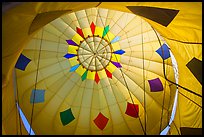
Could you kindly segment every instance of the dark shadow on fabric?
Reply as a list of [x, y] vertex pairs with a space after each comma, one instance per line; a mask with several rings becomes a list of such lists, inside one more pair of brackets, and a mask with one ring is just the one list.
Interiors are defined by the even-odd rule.
[[131, 10], [134, 14], [139, 15], [146, 18], [154, 21], [166, 27], [168, 26], [178, 13], [179, 11], [180, 10], [168, 9], [154, 7], [138, 6], [127, 6], [128, 9]]
[[180, 127], [181, 135], [202, 135], [202, 128], [194, 128], [184, 127]]
[[62, 15], [66, 13], [71, 12], [71, 10], [63, 10], [61, 11], [53, 11], [41, 13], [37, 14], [33, 20], [30, 26], [30, 28], [28, 34], [30, 34], [37, 30], [41, 28], [45, 25], [54, 20]]
[[202, 86], [202, 61], [201, 61], [194, 57], [190, 62], [188, 62], [186, 66], [188, 67], [188, 68], [200, 83]]

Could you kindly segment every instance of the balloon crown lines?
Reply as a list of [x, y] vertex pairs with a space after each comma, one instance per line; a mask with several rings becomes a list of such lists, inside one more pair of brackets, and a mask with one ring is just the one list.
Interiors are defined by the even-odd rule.
[[116, 68], [120, 68], [122, 67], [120, 63], [120, 55], [124, 54], [126, 52], [125, 51], [121, 49], [119, 43], [120, 37], [115, 35], [110, 32], [109, 25], [103, 28], [97, 26], [92, 22], [90, 26], [90, 28], [85, 28], [83, 29], [76, 27], [76, 32], [77, 32], [73, 37], [73, 38], [65, 41], [68, 43], [68, 51], [66, 55], [63, 56], [68, 59], [70, 64], [71, 64], [70, 72], [74, 72], [78, 73], [81, 77], [82, 81], [86, 79], [90, 79], [94, 80], [98, 84], [101, 78], [102, 79], [106, 77], [111, 78], [112, 78], [112, 74]]

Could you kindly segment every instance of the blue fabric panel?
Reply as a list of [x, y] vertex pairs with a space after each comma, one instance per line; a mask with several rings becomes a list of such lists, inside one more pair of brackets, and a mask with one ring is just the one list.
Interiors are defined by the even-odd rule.
[[75, 54], [71, 54], [67, 53], [67, 54], [63, 56], [68, 59], [76, 56]]
[[111, 44], [116, 42], [120, 40], [120, 38], [121, 37], [117, 36], [111, 41]]
[[25, 71], [26, 68], [28, 64], [31, 60], [22, 54], [19, 56], [19, 57], [15, 66], [15, 68]]
[[73, 65], [70, 69], [70, 72], [72, 72], [76, 70], [79, 66], [79, 64], [78, 64], [74, 66]]
[[116, 50], [118, 51], [114, 51], [113, 53], [122, 55], [123, 54], [126, 52], [123, 50]]
[[[30, 103], [34, 103], [32, 102], [37, 103], [45, 102], [44, 101], [45, 90], [43, 90], [35, 89], [37, 90], [33, 89], [32, 92], [30, 99]], [[35, 100], [33, 100], [34, 98], [34, 92], [35, 94]]]
[[161, 56], [164, 60], [170, 57], [170, 54], [168, 46], [164, 43], [156, 52]]

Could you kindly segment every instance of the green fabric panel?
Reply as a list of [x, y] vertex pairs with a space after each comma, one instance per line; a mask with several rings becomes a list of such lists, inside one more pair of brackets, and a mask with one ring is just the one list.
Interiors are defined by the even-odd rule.
[[86, 70], [82, 76], [81, 77], [83, 82], [85, 80], [87, 76], [88, 70]]
[[109, 29], [109, 25], [105, 27], [103, 33], [102, 37], [103, 37], [108, 33]]
[[60, 115], [61, 121], [64, 126], [68, 124], [75, 119], [75, 118], [72, 113], [71, 108], [69, 109], [65, 110], [67, 111], [60, 112]]

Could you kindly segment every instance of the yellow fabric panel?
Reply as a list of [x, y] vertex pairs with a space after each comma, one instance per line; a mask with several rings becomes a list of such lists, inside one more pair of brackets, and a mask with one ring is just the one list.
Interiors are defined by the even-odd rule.
[[[2, 88], [2, 103], [7, 105], [2, 105], [2, 123], [4, 130], [5, 134], [9, 134], [13, 135], [17, 134], [18, 130], [17, 129], [17, 123], [16, 123], [18, 116], [16, 112], [17, 111], [15, 101], [14, 92], [14, 88], [13, 81], [9, 81], [8, 85], [7, 85], [3, 87]], [[9, 95], [9, 99], [8, 97]]]
[[86, 69], [81, 66], [81, 65], [77, 68], [76, 72], [81, 76], [83, 75], [86, 70]]
[[[151, 42], [145, 43], [142, 45], [131, 46], [130, 48], [122, 48], [125, 52], [123, 56], [121, 56], [122, 59], [124, 55], [126, 57], [130, 57], [130, 56], [135, 58], [142, 59], [143, 59], [143, 52], [141, 51], [144, 51], [144, 59], [146, 60], [155, 61], [153, 62], [163, 63], [163, 61], [160, 55], [157, 53], [155, 51], [160, 48], [160, 44], [159, 43], [155, 41], [156, 42]], [[165, 60], [165, 64], [172, 65], [171, 60], [171, 58], [169, 58]], [[123, 44], [127, 44], [125, 41]]]
[[[47, 24], [53, 20], [66, 13], [72, 11], [70, 10], [67, 10], [63, 11], [56, 11], [41, 13], [37, 14], [34, 20], [33, 20], [29, 30], [29, 34], [30, 34], [37, 30], [43, 26]], [[46, 18], [46, 21], [43, 19]]]
[[[135, 5], [147, 5], [151, 6], [154, 5], [152, 6], [165, 7], [163, 8], [167, 7], [172, 8], [170, 7], [175, 7], [179, 9], [184, 9], [186, 8], [187, 10], [188, 3], [187, 5], [187, 3], [161, 3], [163, 4], [159, 3], [131, 3], [133, 2], [129, 3], [124, 3], [124, 2], [122, 3], [104, 3], [100, 4], [100, 6], [104, 5], [108, 7], [109, 5], [112, 8], [118, 8], [119, 10], [123, 10], [122, 6], [118, 6], [121, 5], [125, 5], [126, 7], [126, 5], [130, 6]], [[36, 5], [34, 4], [38, 5], [38, 10], [43, 7], [44, 8], [40, 10], [46, 10], [44, 9], [48, 10], [44, 7], [49, 7], [56, 8], [60, 8], [58, 7], [66, 9], [69, 4], [65, 6], [60, 7], [62, 3], [58, 3], [60, 4], [53, 6], [55, 7], [52, 7], [53, 5], [52, 3], [48, 3], [47, 6], [45, 6], [45, 3], [29, 3], [34, 5], [30, 6], [33, 7]], [[27, 4], [24, 4], [24, 7], [21, 7], [14, 10], [25, 9], [26, 9]], [[192, 9], [191, 10], [191, 11], [195, 11], [195, 12], [199, 11], [199, 8], [194, 8]], [[202, 4], [200, 3], [192, 3], [194, 4], [193, 5], [200, 6]], [[183, 5], [184, 8], [181, 8], [183, 7], [179, 5]], [[126, 9], [125, 7], [125, 11], [127, 11]], [[189, 4], [190, 5], [192, 5], [193, 4]], [[95, 4], [97, 3], [92, 3]], [[113, 5], [118, 5], [116, 6]], [[186, 11], [186, 10], [182, 10], [185, 11]], [[89, 5], [91, 5], [90, 3]], [[29, 11], [31, 11], [30, 9]], [[10, 14], [12, 14], [11, 12]], [[4, 51], [3, 53], [5, 53]], [[75, 3], [74, 4], [75, 6]], [[73, 7], [73, 4], [72, 5]]]
[[[89, 134], [89, 129], [90, 125], [89, 127], [90, 122], [91, 104], [92, 94], [92, 90], [84, 90], [83, 93], [84, 91], [82, 99], [81, 104], [82, 107], [81, 107], [79, 115], [78, 124], [76, 128], [75, 134]], [[87, 82], [86, 85], [88, 84]]]
[[[2, 121], [2, 134], [5, 135], [9, 134], [10, 135], [21, 135], [22, 132], [22, 135], [27, 135], [27, 131], [25, 129], [23, 125], [23, 123], [21, 123], [21, 131], [20, 128], [20, 123], [19, 116], [16, 112], [18, 111], [17, 108], [15, 101], [14, 90], [15, 89], [13, 81], [9, 81], [9, 82], [6, 86], [2, 87]], [[13, 75], [12, 73], [11, 78], [12, 80]]]
[[[80, 6], [76, 3], [72, 3], [68, 4], [64, 3], [53, 3], [51, 2], [47, 3], [39, 2], [35, 3], [26, 3], [20, 4], [16, 7], [11, 9], [4, 13], [2, 17], [4, 21], [2, 23], [3, 39], [4, 39], [3, 43], [2, 54], [3, 59], [2, 62], [6, 67], [2, 67], [2, 72], [4, 76], [3, 79], [3, 83], [7, 83], [9, 76], [11, 72], [11, 69], [15, 65], [17, 58], [23, 50], [24, 44], [29, 41], [31, 35], [28, 35], [28, 33], [30, 25], [37, 14], [40, 13], [51, 11], [60, 10], [68, 10], [73, 8], [76, 10], [81, 8], [85, 6], [88, 7], [96, 6], [99, 2], [93, 2], [88, 4], [88, 6], [86, 2], [85, 3], [81, 3]], [[7, 45], [12, 45], [13, 48], [9, 48]], [[6, 69], [8, 66], [10, 69]], [[18, 16], [20, 18], [15, 18]], [[45, 21], [46, 23], [46, 19], [44, 19]], [[10, 67], [9, 66], [11, 65], [12, 67]], [[22, 33], [17, 33], [20, 32]], [[21, 45], [23, 46], [18, 46]]]
[[[202, 35], [201, 33], [202, 31], [199, 26], [203, 26], [200, 24], [202, 24], [201, 17], [198, 15], [201, 15], [202, 9], [201, 3], [171, 3], [173, 4], [169, 5], [169, 8], [179, 9], [180, 10], [178, 14], [174, 20], [169, 24], [168, 29], [160, 25], [161, 26], [156, 26], [159, 24], [151, 23], [154, 28], [161, 34], [165, 37], [182, 41], [193, 42], [202, 43]], [[190, 14], [188, 11], [188, 9], [192, 9]], [[165, 34], [164, 30], [167, 31]], [[188, 32], [187, 34], [185, 33]], [[185, 15], [185, 19], [184, 17]], [[195, 16], [196, 15], [198, 16]]]
[[104, 37], [104, 39], [105, 39], [110, 42], [115, 38], [115, 35], [113, 34], [109, 31]]
[[[71, 107], [72, 107], [72, 111], [75, 116], [77, 116], [76, 109], [73, 107], [71, 105], [75, 99], [76, 98], [69, 98], [69, 101], [66, 97], [70, 96], [70, 94], [78, 95], [76, 94], [78, 93], [74, 91], [79, 90], [79, 88], [77, 84], [71, 81], [68, 81], [66, 77], [62, 76], [63, 80], [61, 78], [58, 83], [54, 83], [54, 85], [50, 86], [50, 89], [52, 89], [52, 87], [56, 87], [56, 85], [59, 85], [57, 91], [58, 89], [58, 95], [56, 96], [50, 95], [45, 98], [49, 101], [46, 105], [45, 109], [42, 109], [44, 110], [37, 112], [39, 111], [35, 112], [38, 113], [42, 116], [40, 117], [34, 117], [33, 125], [34, 129], [37, 129], [36, 131], [37, 133], [35, 134], [45, 134], [48, 132], [49, 132], [48, 134], [56, 134], [56, 130], [60, 131], [61, 129], [63, 133], [61, 134], [73, 134], [73, 131], [71, 127], [70, 130], [66, 131], [67, 130], [67, 126], [66, 125], [65, 127], [61, 125], [61, 121], [59, 115], [59, 113]], [[45, 121], [41, 122], [42, 124], [43, 127], [48, 127], [50, 131], [51, 128], [52, 130], [50, 133], [48, 130], [42, 129], [44, 128], [39, 129], [38, 128], [41, 118], [46, 119], [48, 119], [44, 117], [49, 117], [48, 121]], [[76, 125], [76, 120], [72, 122], [68, 126], [72, 126]], [[54, 121], [55, 124], [54, 125], [49, 122]], [[35, 106], [36, 108], [36, 110], [39, 106], [39, 104]], [[68, 92], [63, 92], [66, 90]], [[54, 107], [53, 109], [49, 109], [53, 107]], [[58, 114], [55, 116], [53, 115]], [[47, 92], [50, 93], [50, 91]], [[50, 119], [54, 118], [53, 119], [53, 120]], [[81, 89], [80, 92], [82, 91]], [[78, 111], [78, 106], [77, 109]], [[45, 124], [50, 124], [48, 125]], [[54, 100], [53, 98], [54, 96]]]
[[[95, 9], [95, 7], [88, 9], [86, 9], [86, 14], [88, 18], [89, 22], [90, 25], [91, 23], [96, 21], [97, 13], [97, 11], [93, 9]], [[95, 24], [95, 23], [94, 22], [94, 24]]]
[[72, 39], [76, 44], [80, 45], [80, 41], [83, 41], [84, 40], [78, 33], [75, 35], [74, 36]]
[[43, 37], [42, 34], [40, 35], [39, 36], [40, 41], [42, 39], [54, 42], [58, 42], [60, 40], [56, 39], [58, 37], [55, 35], [53, 35], [48, 32], [44, 31], [43, 33]]
[[109, 72], [113, 73], [116, 68], [116, 66], [111, 63], [110, 62], [106, 68]]
[[[202, 95], [202, 86], [197, 80], [186, 66], [186, 65], [194, 56], [199, 58], [203, 55], [201, 54], [202, 50], [202, 46], [200, 45], [183, 44], [174, 42], [170, 40], [168, 40], [169, 45], [173, 45], [175, 46], [171, 46], [172, 51], [178, 63], [179, 73], [179, 84], [184, 87], [193, 91], [201, 95]], [[198, 107], [198, 106], [187, 99], [180, 94], [179, 95], [179, 100], [178, 105], [179, 109], [177, 110], [178, 112], [175, 117], [179, 117], [179, 119], [175, 119], [176, 126], [178, 127], [183, 126], [197, 128], [202, 128], [202, 116], [201, 111], [202, 113], [202, 108]], [[202, 106], [202, 98], [192, 94], [181, 88], [179, 88], [179, 92], [180, 92], [201, 106]], [[169, 132], [172, 134], [178, 134], [176, 130], [171, 131], [173, 132]], [[182, 51], [182, 53], [180, 52], [178, 51]]]
[[[129, 91], [131, 91], [134, 95], [134, 92], [138, 92], [137, 93], [135, 96], [137, 99], [138, 100], [142, 103], [143, 101], [143, 91], [139, 84], [138, 85], [132, 80], [125, 75], [124, 74], [125, 79], [128, 84]], [[117, 69], [113, 72], [113, 76], [117, 79], [115, 80], [120, 82], [125, 86], [126, 86], [125, 82], [120, 70], [118, 69]]]
[[180, 98], [179, 100], [180, 97], [178, 93], [178, 101], [177, 108], [175, 113], [174, 122], [173, 120], [174, 124], [171, 124], [171, 127], [167, 135], [180, 135], [181, 133], [180, 132], [180, 128], [177, 127], [181, 127], [180, 121], [181, 119], [180, 118], [180, 114], [178, 113], [180, 113], [179, 109], [181, 109], [179, 103]]
[[[183, 41], [196, 42], [202, 42], [202, 32], [199, 26], [202, 26], [202, 19], [200, 15], [202, 14], [202, 4], [199, 2], [190, 2], [192, 3], [186, 2], [167, 2], [163, 3], [159, 2], [155, 3], [156, 2], [127, 2], [129, 3], [120, 2], [116, 3], [114, 2], [110, 3], [104, 2], [99, 5], [99, 7], [103, 8], [105, 7], [109, 9], [113, 9], [127, 12], [131, 12], [124, 6], [148, 6], [153, 7], [166, 8], [180, 10], [178, 14], [174, 19], [169, 25], [167, 28], [152, 21], [145, 18], [144, 19], [150, 23], [162, 36], [169, 38]], [[187, 30], [188, 34], [185, 33]], [[189, 9], [191, 9], [190, 13]]]
[[[150, 60], [145, 59], [144, 62], [144, 68], [143, 65], [143, 59], [130, 57], [126, 56], [122, 56], [120, 61], [123, 67], [124, 68], [128, 70], [131, 70], [132, 67], [134, 67], [146, 70], [150, 72], [152, 72], [162, 77], [163, 77], [164, 73], [163, 75], [163, 63], [161, 62], [157, 62]], [[173, 81], [175, 81], [174, 78], [175, 80], [173, 72], [172, 65], [165, 65], [166, 74], [167, 78], [168, 78]]]
[[181, 133], [180, 128], [178, 128], [173, 124], [172, 124], [170, 129], [168, 133], [166, 134], [169, 135], [181, 135]]
[[94, 35], [99, 35], [101, 38], [103, 34], [103, 31], [104, 29], [100, 27], [96, 26], [95, 29], [95, 31]]
[[[77, 18], [74, 12], [73, 12], [69, 14], [66, 14], [66, 15], [59, 17], [67, 24], [69, 24], [69, 27], [73, 30], [75, 31], [76, 30], [76, 26], [79, 27], [80, 26], [78, 20], [77, 22]], [[65, 32], [67, 32], [71, 33], [70, 32], [69, 30], [67, 31]]]
[[78, 46], [73, 46], [69, 45], [68, 48], [68, 53], [75, 54], [76, 56], [77, 52]]
[[[113, 82], [110, 81], [112, 86], [111, 85], [112, 90], [110, 90], [114, 95], [117, 101], [117, 105], [119, 106], [118, 115], [119, 113], [118, 118], [121, 114], [122, 119], [120, 120], [124, 121], [119, 124], [114, 123], [114, 134], [131, 134], [133, 133], [138, 134], [142, 134], [140, 125], [138, 121], [138, 119], [133, 118], [125, 114], [126, 107], [127, 105], [127, 101], [129, 102], [133, 102], [130, 99], [129, 95], [127, 94], [128, 92], [126, 87], [119, 82], [115, 83], [115, 77], [113, 77]], [[133, 96], [134, 103], [139, 105], [141, 104], [138, 104], [138, 100]], [[144, 111], [142, 111], [142, 106], [139, 106], [139, 112], [140, 114]], [[121, 126], [125, 129], [120, 129], [120, 126], [117, 125], [123, 125]], [[131, 124], [130, 121], [134, 121], [135, 122]], [[115, 105], [114, 107], [116, 107]], [[120, 122], [119, 120], [118, 122]]]
[[95, 78], [95, 73], [97, 72], [93, 71], [94, 72], [88, 71], [87, 78], [88, 79], [94, 80]]
[[89, 27], [90, 24], [89, 23], [87, 17], [86, 19], [87, 16], [85, 10], [82, 10], [75, 12], [76, 18], [77, 16], [77, 21], [78, 21], [80, 26], [79, 26], [81, 29]]
[[89, 28], [86, 28], [82, 29], [85, 39], [86, 38], [89, 36], [87, 35], [92, 36], [93, 35], [91, 29]]
[[99, 71], [98, 70], [98, 75], [100, 79], [107, 77], [105, 70], [104, 69]]
[[[186, 126], [187, 127], [202, 128], [202, 108], [199, 107], [181, 95], [179, 95], [179, 108], [181, 108], [177, 111], [180, 111], [176, 114], [180, 116], [180, 123], [182, 127]], [[183, 102], [184, 101], [186, 102]]]
[[[179, 84], [186, 88], [187, 88], [201, 95], [202, 95], [202, 86], [197, 80], [193, 74], [191, 72], [186, 66], [186, 65], [193, 57], [193, 55], [200, 55], [201, 51], [202, 51], [202, 47], [201, 45], [199, 46], [180, 44], [173, 42], [167, 41], [171, 43], [168, 44], [170, 45], [174, 44], [174, 46], [171, 46], [171, 50], [173, 53], [178, 63], [179, 73]], [[181, 90], [180, 92], [186, 95], [190, 96], [190, 98], [196, 102], [201, 105], [202, 98], [201, 98], [189, 93], [186, 91], [182, 89], [179, 90]], [[196, 50], [199, 52], [197, 53], [193, 52], [189, 54], [188, 55], [189, 50], [186, 47], [188, 46], [190, 48], [195, 49], [199, 47], [200, 50]], [[182, 53], [178, 52], [181, 51], [182, 51]], [[186, 77], [187, 76], [189, 77]]]
[[[2, 73], [2, 80], [3, 86], [2, 90], [3, 112], [3, 117], [9, 115], [7, 119], [1, 121], [6, 134], [16, 134], [15, 130], [15, 114], [14, 109], [10, 112], [14, 114], [10, 116], [7, 112], [15, 105], [14, 100], [10, 101], [13, 94], [12, 85], [9, 85], [12, 80], [11, 75], [12, 70], [21, 52], [30, 40], [32, 34], [28, 35], [30, 25], [34, 18], [39, 13], [61, 10], [75, 10], [75, 11], [86, 8], [96, 6], [99, 2], [93, 3], [51, 3], [53, 2], [46, 3], [40, 2], [42, 3], [24, 3], [10, 10], [3, 15], [3, 30]], [[195, 56], [202, 61], [202, 45], [197, 45], [183, 44], [179, 42], [173, 42], [168, 39], [173, 39], [181, 41], [202, 43], [202, 30], [201, 3], [171, 3], [167, 2], [163, 3], [148, 2], [121, 2], [104, 3], [104, 2], [99, 5], [99, 7], [110, 9], [116, 9], [123, 11], [130, 12], [125, 6], [131, 6], [135, 5], [140, 6], [150, 6], [164, 8], [180, 9], [180, 11], [174, 20], [166, 27], [160, 25], [152, 21], [145, 19], [164, 37], [171, 49], [177, 61], [179, 68], [179, 84], [192, 90], [197, 93], [202, 94], [202, 87], [185, 65]], [[79, 104], [90, 99], [92, 93], [88, 94], [87, 98], [82, 100], [82, 96], [87, 94], [83, 88], [78, 89], [81, 79], [76, 73], [70, 73], [64, 80], [65, 83], [70, 78], [77, 83], [67, 83], [65, 87], [60, 88], [61, 81], [54, 85], [55, 89], [60, 91], [55, 97], [42, 112], [39, 111], [42, 117], [35, 116], [33, 126], [37, 134], [45, 134], [50, 131], [50, 134], [61, 133], [73, 134], [75, 131], [79, 134], [84, 133], [88, 133], [87, 127], [83, 129], [89, 122], [91, 126], [91, 133], [100, 134], [108, 134], [127, 133], [129, 132], [124, 123], [117, 125], [109, 121], [104, 131], [101, 131], [92, 121], [87, 119], [84, 121], [80, 119], [84, 119], [86, 115], [91, 114], [90, 118], [94, 119], [100, 111], [92, 109], [90, 113], [88, 108], [79, 109]], [[176, 117], [181, 116], [181, 126], [202, 127], [202, 107], [201, 109], [181, 95], [179, 95], [179, 101], [178, 105], [181, 106], [179, 110], [180, 114], [176, 112]], [[103, 85], [98, 85], [93, 92], [94, 98], [92, 105], [101, 109], [103, 113], [114, 121], [115, 114], [119, 113], [119, 109], [114, 105], [115, 101], [110, 98], [107, 89], [103, 90], [105, 86], [110, 85], [106, 78], [100, 81]], [[58, 113], [65, 109], [58, 110], [64, 96], [66, 87], [76, 85], [72, 90], [72, 94], [76, 95], [75, 101], [73, 101], [68, 105], [64, 102], [63, 107], [73, 106], [73, 112], [79, 119], [72, 122], [71, 125], [63, 127], [60, 122], [60, 117], [48, 112], [49, 108], [53, 108], [52, 111]], [[152, 101], [154, 97], [149, 94], [147, 96], [148, 114], [148, 118], [153, 124], [149, 124], [147, 128], [149, 134], [158, 134], [159, 125], [155, 121], [160, 120], [155, 118], [161, 109], [156, 101]], [[132, 85], [130, 89], [138, 100], [143, 102], [142, 81], [137, 81], [138, 85], [133, 85], [136, 78], [128, 81], [128, 84]], [[30, 96], [31, 86], [34, 80], [29, 81], [28, 85], [25, 84], [25, 80], [34, 79], [35, 74], [34, 72], [20, 81], [21, 85], [25, 85], [21, 89], [28, 91], [23, 99], [28, 101]], [[179, 91], [197, 103], [202, 106], [202, 98], [196, 96], [187, 92], [179, 87]], [[46, 74], [45, 70], [42, 70], [38, 80], [42, 82], [37, 86], [44, 87], [43, 82], [48, 81], [49, 84], [54, 83], [54, 78], [42, 81], [42, 75], [49, 76], [53, 71], [54, 67]], [[135, 129], [131, 129], [135, 134], [139, 133], [142, 134], [142, 130], [140, 125], [133, 125], [140, 122], [130, 119], [127, 123], [136, 127], [138, 132], [135, 132]], [[148, 62], [149, 67], [148, 71], [152, 71], [158, 74], [157, 66], [153, 67], [156, 63]], [[120, 72], [117, 68], [113, 75], [119, 80], [125, 85]], [[76, 72], [83, 76], [84, 69], [79, 67]], [[45, 39], [50, 39], [51, 40], [57, 36], [48, 36], [49, 34], [45, 32]], [[27, 114], [31, 114], [29, 108], [24, 104], [22, 109], [25, 109]], [[103, 31], [103, 28], [95, 28], [98, 34], [102, 35]], [[111, 67], [112, 63], [106, 68], [111, 71], [115, 66]], [[70, 61], [72, 66], [79, 63], [72, 61], [73, 57]], [[106, 77], [105, 72], [101, 72], [100, 77]], [[153, 78], [154, 74], [148, 73], [148, 78]], [[38, 128], [39, 123], [41, 123], [45, 129]], [[40, 104], [36, 105], [36, 110], [40, 110]], [[122, 122], [122, 115], [116, 115]], [[54, 124], [49, 121], [53, 121], [51, 117], [55, 117]], [[80, 41], [76, 35], [75, 39], [78, 43]], [[43, 118], [48, 118], [48, 121], [42, 121]], [[125, 103], [119, 107], [124, 109]], [[179, 119], [175, 119], [175, 123], [179, 123]], [[106, 102], [106, 97], [110, 99], [109, 102]], [[111, 107], [111, 113], [109, 109], [110, 104], [113, 104]], [[142, 74], [141, 70], [135, 73]], [[5, 103], [5, 100], [10, 100], [9, 103]], [[155, 56], [151, 59], [160, 58]], [[117, 100], [124, 100], [118, 97]], [[121, 56], [121, 61], [125, 62]], [[50, 94], [46, 97], [52, 97]], [[144, 117], [142, 117], [142, 122], [144, 121]], [[126, 75], [125, 79], [129, 79]], [[173, 76], [169, 79], [173, 80]], [[100, 97], [100, 101], [96, 100]], [[104, 87], [99, 90], [96, 88], [100, 88]], [[69, 127], [69, 132], [66, 127]], [[122, 64], [123, 68], [126, 66]], [[134, 70], [127, 67], [127, 69]], [[73, 91], [80, 91], [77, 93]], [[86, 84], [89, 85], [88, 81]], [[78, 113], [82, 112], [81, 115]], [[8, 90], [9, 92], [4, 92]]]
[[74, 57], [69, 59], [66, 61], [70, 62], [71, 66], [73, 66], [79, 64], [79, 62], [77, 60], [77, 56]]
[[[160, 119], [158, 115], [161, 115], [161, 113], [158, 113], [158, 111], [161, 112], [161, 106], [163, 105], [160, 106], [156, 104], [159, 104], [155, 101], [154, 101], [150, 98], [153, 98], [149, 95], [147, 95], [151, 93], [148, 92], [148, 94], [146, 94], [146, 109], [148, 113], [147, 112], [148, 116], [148, 119], [152, 121], [154, 121], [154, 125], [151, 124], [147, 125], [147, 133], [150, 134], [158, 134], [159, 126], [160, 126], [158, 121], [160, 121]], [[135, 99], [137, 98], [138, 100], [138, 95], [142, 95], [143, 97], [143, 93], [141, 94], [139, 94], [139, 90], [132, 85], [130, 85], [131, 83], [127, 77], [125, 77], [128, 84], [128, 87], [131, 88], [130, 90], [134, 89], [133, 90], [136, 92], [132, 95]], [[142, 134], [142, 130], [140, 125], [138, 121], [137, 123], [134, 124], [138, 124], [138, 128], [135, 128], [138, 130], [139, 127], [140, 129], [139, 133], [134, 133], [137, 134]], [[138, 110], [142, 113], [141, 114], [143, 113], [142, 108], [142, 106], [139, 106], [140, 110]], [[137, 100], [133, 101], [137, 104], [138, 103], [140, 104]], [[121, 79], [117, 78], [118, 80], [122, 81], [122, 77]], [[161, 99], [159, 100], [161, 103], [162, 104], [162, 100]], [[122, 90], [121, 86], [120, 88], [119, 86], [118, 88]], [[168, 104], [168, 100], [166, 103], [167, 103], [166, 105]], [[144, 122], [143, 120], [145, 119], [142, 119], [143, 123]], [[139, 73], [142, 73], [140, 72], [136, 71]], [[142, 100], [139, 102], [143, 102]], [[119, 92], [116, 90], [115, 90], [115, 91]], [[158, 96], [158, 95], [159, 94], [155, 95]], [[125, 83], [124, 86], [125, 88]], [[148, 91], [147, 88], [146, 90]], [[158, 93], [161, 94], [163, 93]], [[115, 74], [114, 76], [116, 76]], [[141, 81], [140, 79], [139, 81]], [[127, 90], [126, 92], [128, 92]], [[131, 126], [130, 128], [132, 128]], [[147, 84], [146, 85], [147, 87]], [[130, 101], [131, 103], [131, 100]], [[129, 122], [128, 123], [129, 125]]]
[[118, 42], [111, 44], [112, 50], [115, 51], [120, 50], [120, 46]]
[[126, 12], [131, 12], [125, 7], [127, 6], [131, 6], [136, 5], [134, 6], [141, 4], [139, 3], [143, 4], [140, 2], [103, 2], [97, 7], [100, 8], [104, 8], [116, 10]]
[[[190, 17], [190, 14], [188, 18], [188, 19], [192, 18], [192, 21], [198, 20], [196, 27], [193, 22], [190, 23], [189, 20], [187, 25], [187, 20], [185, 20], [179, 19], [180, 18], [178, 17], [183, 18], [182, 14], [180, 13], [186, 14], [183, 12], [189, 11], [187, 10], [182, 10], [168, 27], [170, 31], [166, 30], [168, 29], [164, 27], [151, 21], [146, 20], [159, 32], [159, 33], [168, 38], [174, 39], [182, 41], [197, 42], [202, 42], [201, 36], [202, 36], [198, 29], [196, 29], [201, 23], [199, 19], [198, 18], [199, 16]], [[178, 58], [180, 59], [182, 57], [176, 57], [182, 55], [184, 59], [185, 58], [188, 58], [188, 56], [189, 55], [193, 56], [194, 55], [192, 54], [188, 54], [187, 56], [184, 54], [174, 52], [177, 51], [185, 51], [185, 49], [181, 49], [180, 44], [182, 43], [173, 42], [170, 43], [171, 40], [165, 39], [169, 45], [177, 60], [179, 67], [179, 83], [182, 85], [186, 85], [183, 87], [190, 87], [189, 83], [187, 81], [186, 83], [186, 78], [185, 76], [189, 74], [182, 75], [183, 69], [186, 68], [187, 61], [185, 64], [183, 61], [179, 61]], [[196, 4], [191, 3], [192, 5], [196, 7], [194, 12], [197, 15], [201, 12], [200, 3], [196, 3]], [[196, 56], [199, 56], [199, 58], [203, 55], [199, 54], [202, 52], [201, 48], [201, 46], [199, 51], [198, 49], [200, 48], [193, 48], [197, 51], [197, 54], [194, 54]], [[178, 7], [179, 5], [179, 9], [181, 8], [185, 9], [183, 8], [189, 9], [190, 7], [186, 8], [188, 7], [183, 6], [183, 7], [178, 4], [175, 3], [168, 6], [174, 6]], [[185, 33], [186, 32], [192, 31], [192, 27], [195, 28], [192, 33], [188, 33], [188, 37]], [[198, 98], [195, 100], [193, 101], [200, 102], [201, 98], [197, 97]], [[200, 114], [196, 113], [191, 113], [191, 115], [197, 116]], [[173, 50], [173, 45], [178, 45], [179, 45], [176, 50], [175, 47], [177, 46], [175, 46]], [[190, 6], [190, 4], [188, 5], [185, 3], [179, 3], [188, 6]], [[186, 103], [186, 101], [182, 101], [178, 104], [185, 103]], [[180, 92], [187, 92], [181, 89], [180, 89]], [[184, 112], [181, 107], [180, 111], [181, 111], [182, 114]], [[178, 27], [172, 25], [175, 23], [176, 23]], [[187, 26], [191, 28], [191, 30], [187, 29]], [[196, 45], [193, 45], [191, 46], [198, 47], [200, 47]], [[197, 79], [196, 81], [195, 79], [194, 82], [198, 83]], [[200, 88], [201, 87], [197, 84], [195, 84], [199, 86], [195, 86]], [[187, 51], [195, 51], [191, 49]], [[189, 81], [192, 81], [192, 79], [189, 78]], [[185, 46], [185, 48], [189, 47], [189, 45], [187, 46]], [[172, 35], [176, 32], [175, 36]], [[180, 14], [181, 16], [181, 17], [179, 16]], [[190, 61], [190, 60], [191, 59], [187, 60]], [[182, 64], [182, 65], [180, 64], [181, 62]], [[192, 26], [191, 25], [189, 24], [192, 24]], [[185, 27], [182, 26], [184, 25]], [[186, 26], [186, 29], [183, 28], [185, 28]], [[184, 53], [186, 52], [181, 52]], [[197, 90], [200, 91], [202, 90]], [[196, 100], [198, 99], [199, 101]], [[180, 29], [179, 27], [180, 25]], [[185, 81], [184, 79], [185, 77]]]
[[[161, 81], [165, 91], [165, 98], [164, 107], [167, 108], [169, 103], [168, 103], [170, 99], [169, 97], [170, 93], [172, 94], [176, 91], [171, 91], [167, 82], [160, 76], [154, 73], [149, 71], [145, 71], [145, 78], [146, 76], [145, 83], [145, 90], [148, 95], [149, 96], [155, 101], [159, 104], [158, 105], [162, 106], [163, 102], [162, 101], [163, 96], [163, 92], [159, 92], [155, 93], [150, 92], [150, 89], [149, 84], [147, 80], [156, 79], [154, 78], [159, 78]], [[143, 101], [143, 97], [144, 93], [140, 93], [139, 95], [140, 90], [141, 90], [144, 88], [143, 77], [143, 70], [138, 68], [130, 67], [129, 66], [129, 71], [125, 71], [123, 70], [125, 77], [129, 76], [126, 79], [126, 80], [128, 84], [130, 91], [134, 91], [136, 95], [137, 99], [139, 99], [142, 103]], [[123, 81], [124, 78], [120, 77], [121, 81]], [[114, 76], [116, 76], [116, 73], [114, 73]], [[126, 67], [127, 66], [124, 66], [124, 70]], [[119, 71], [118, 73], [120, 73]], [[142, 89], [140, 89], [141, 87]], [[140, 91], [142, 92], [144, 91]], [[138, 77], [135, 77], [136, 76]], [[136, 94], [137, 93], [139, 94]], [[147, 105], [148, 107], [148, 104]]]
[[90, 108], [82, 107], [80, 110], [79, 114], [78, 121], [75, 132], [75, 134], [82, 135], [88, 135], [90, 131], [89, 132], [90, 117]]
[[118, 62], [120, 62], [120, 57], [121, 59], [120, 55], [116, 54], [113, 53], [111, 59], [111, 61]]
[[[61, 36], [61, 38], [63, 38], [63, 39], [69, 39], [65, 35], [62, 35], [62, 32], [60, 30], [56, 29], [56, 27], [53, 25], [49, 23], [49, 24], [45, 25], [44, 30], [45, 30], [51, 33], [51, 34], [57, 35], [59, 37]], [[66, 43], [66, 41], [64, 43]], [[41, 36], [41, 35], [40, 35]], [[62, 35], [62, 36], [61, 35]]]

